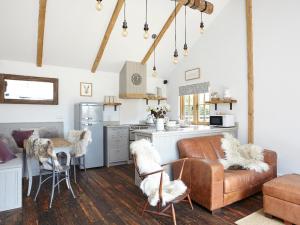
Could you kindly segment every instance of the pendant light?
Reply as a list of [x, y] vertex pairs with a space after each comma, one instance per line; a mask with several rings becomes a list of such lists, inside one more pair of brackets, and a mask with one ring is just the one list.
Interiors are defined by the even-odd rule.
[[103, 7], [102, 0], [96, 0], [96, 6], [95, 6], [97, 11], [101, 11]]
[[148, 39], [149, 35], [149, 31], [148, 18], [148, 0], [146, 0], [146, 15], [144, 27], [144, 33], [145, 31], [144, 35], [144, 39]]
[[185, 41], [183, 49], [184, 51], [184, 56], [188, 56], [188, 52], [187, 39], [187, 25], [186, 18], [187, 20], [186, 6], [185, 7]]
[[126, 18], [126, 1], [124, 0], [124, 18], [122, 26], [122, 35], [123, 37], [127, 37], [128, 33], [127, 28], [128, 28]]
[[177, 15], [176, 6], [177, 0], [175, 0], [174, 2], [175, 10], [174, 8], [175, 16], [175, 24], [174, 22], [175, 26], [175, 48], [173, 58], [174, 56], [173, 60], [173, 63], [176, 64], [178, 63], [178, 58], [177, 43], [177, 18], [176, 20]]
[[201, 18], [200, 29], [200, 33], [203, 34], [204, 32], [204, 25], [202, 15], [203, 14], [201, 11]]
[[152, 39], [154, 39], [154, 63], [152, 76], [155, 77], [157, 77], [156, 61], [156, 41], [157, 35], [156, 34], [152, 34]]
[[203, 10], [201, 10], [201, 16], [200, 29], [200, 33], [203, 34], [204, 33], [204, 29], [205, 25], [204, 27], [203, 16], [203, 12], [205, 12], [207, 8], [207, 1], [203, 1], [205, 2], [205, 6]]

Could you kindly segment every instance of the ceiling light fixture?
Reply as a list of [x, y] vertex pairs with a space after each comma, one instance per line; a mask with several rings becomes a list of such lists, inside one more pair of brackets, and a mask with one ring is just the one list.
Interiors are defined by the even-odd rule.
[[123, 31], [122, 29], [122, 35], [123, 37], [127, 37], [128, 33], [127, 29], [128, 27], [126, 19], [126, 1], [124, 0], [124, 18], [122, 26]]
[[177, 0], [175, 0], [174, 2], [175, 10], [174, 8], [175, 16], [175, 24], [174, 22], [175, 26], [175, 48], [173, 58], [174, 56], [173, 60], [173, 63], [176, 64], [178, 63], [178, 58], [177, 43], [177, 18], [176, 20], [177, 15], [176, 6]]
[[204, 13], [207, 9], [207, 4], [208, 6], [207, 1], [205, 1], [205, 6], [203, 10], [201, 10], [201, 16], [200, 29], [200, 33], [203, 34], [204, 32], [204, 28], [205, 28], [203, 20], [203, 11]]
[[152, 39], [154, 39], [154, 63], [152, 76], [155, 77], [157, 77], [157, 73], [156, 62], [156, 41], [157, 35], [156, 34], [152, 34]]
[[102, 0], [96, 0], [96, 6], [95, 6], [97, 11], [101, 11], [103, 7]]
[[144, 27], [144, 31], [145, 31], [144, 35], [144, 39], [148, 39], [149, 35], [149, 31], [148, 18], [148, 0], [146, 0], [146, 17]]
[[187, 20], [186, 22], [187, 18], [186, 5], [185, 6], [185, 41], [183, 49], [184, 51], [184, 56], [188, 56], [188, 52], [187, 39]]

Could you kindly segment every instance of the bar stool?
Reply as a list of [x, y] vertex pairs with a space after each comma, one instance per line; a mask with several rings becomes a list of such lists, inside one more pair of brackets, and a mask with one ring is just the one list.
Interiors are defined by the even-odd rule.
[[85, 156], [87, 152], [87, 148], [89, 144], [92, 141], [91, 136], [91, 131], [89, 130], [73, 130], [69, 132], [68, 137], [68, 141], [73, 144], [72, 145], [73, 150], [71, 152], [71, 159], [73, 166], [73, 170], [74, 182], [77, 183], [76, 172], [76, 166], [79, 166], [79, 168], [83, 168], [85, 172], [86, 177], [88, 180], [88, 176], [86, 170], [86, 160]]
[[[49, 208], [51, 208], [55, 192], [55, 188], [58, 187], [58, 192], [60, 192], [60, 183], [65, 180], [68, 188], [71, 191], [73, 198], [76, 198], [74, 194], [73, 190], [71, 186], [69, 173], [70, 169], [70, 154], [69, 152], [62, 149], [58, 151], [55, 151], [55, 155], [58, 156], [60, 163], [58, 163], [54, 157], [49, 157], [49, 160], [46, 162], [39, 162], [40, 166], [39, 183], [38, 189], [34, 199], [35, 202], [40, 191], [40, 189], [43, 183], [52, 178], [52, 188], [50, 200]], [[63, 158], [63, 156], [64, 155], [67, 157]]]

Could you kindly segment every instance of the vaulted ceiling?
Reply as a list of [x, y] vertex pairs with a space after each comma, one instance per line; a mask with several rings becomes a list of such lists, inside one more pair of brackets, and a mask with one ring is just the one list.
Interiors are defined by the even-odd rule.
[[[104, 8], [100, 12], [95, 9], [96, 0], [49, 0], [47, 4], [44, 43], [43, 64], [76, 68], [91, 69], [112, 14], [117, 0], [103, 0]], [[36, 63], [39, 4], [39, 0], [0, 0], [0, 60], [10, 60]], [[121, 29], [123, 18], [123, 10], [119, 15], [98, 68], [99, 71], [119, 72], [125, 60], [137, 61], [140, 62], [145, 55], [152, 43], [152, 38], [145, 40], [143, 37], [143, 25], [145, 21], [145, 0], [126, 0], [126, 10], [129, 36], [125, 38], [121, 36]], [[174, 9], [174, 2], [169, 0], [148, 0], [148, 21], [150, 29], [150, 34], [159, 32], [169, 16]], [[164, 36], [162, 40], [157, 47], [157, 68], [160, 75], [164, 76], [176, 66], [172, 62], [172, 57], [174, 49], [174, 22]], [[187, 22], [188, 44], [190, 48], [201, 36], [199, 31], [200, 15], [199, 11], [187, 8]], [[182, 58], [182, 49], [184, 42], [184, 8], [182, 8], [177, 17], [178, 47], [180, 58]], [[210, 0], [214, 5], [215, 9], [212, 15], [203, 15], [206, 27], [210, 24], [226, 4], [230, 0]], [[148, 62], [149, 68], [152, 68], [152, 56]]]

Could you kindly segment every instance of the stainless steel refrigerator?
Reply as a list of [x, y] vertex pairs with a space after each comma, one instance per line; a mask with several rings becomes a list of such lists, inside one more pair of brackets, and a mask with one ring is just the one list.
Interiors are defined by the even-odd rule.
[[92, 142], [89, 144], [86, 155], [86, 168], [92, 168], [105, 166], [104, 165], [103, 139], [103, 105], [98, 103], [83, 102], [75, 105], [75, 130], [82, 130], [86, 128], [90, 130], [92, 134]]

